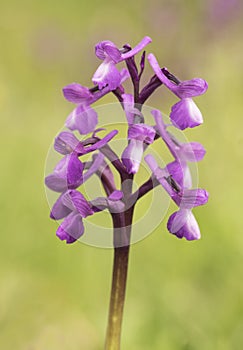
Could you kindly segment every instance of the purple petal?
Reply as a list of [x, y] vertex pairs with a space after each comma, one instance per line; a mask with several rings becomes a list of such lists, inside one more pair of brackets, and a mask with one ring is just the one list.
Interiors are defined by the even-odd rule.
[[195, 142], [190, 142], [192, 143], [184, 143], [180, 145], [180, 153], [183, 158], [190, 162], [197, 162], [203, 159], [206, 152], [205, 148], [199, 143]]
[[66, 190], [67, 190], [68, 186], [67, 185], [67, 179], [59, 176], [56, 172], [53, 173], [49, 175], [45, 178], [45, 185], [50, 189], [56, 192], [62, 192]]
[[82, 182], [82, 175], [84, 166], [82, 162], [78, 158], [76, 154], [72, 153], [67, 155], [63, 158], [61, 160], [56, 166], [53, 173], [47, 176], [45, 180], [45, 184], [54, 191], [58, 192], [62, 192], [70, 188], [75, 188], [79, 186]]
[[77, 188], [82, 183], [83, 179], [83, 171], [84, 167], [83, 163], [79, 160], [76, 154], [71, 154], [69, 158], [67, 169], [67, 178], [68, 188]]
[[79, 143], [79, 140], [75, 137], [73, 133], [69, 132], [61, 132], [55, 139], [54, 146], [55, 150], [60, 153], [64, 155], [71, 153], [76, 148]]
[[92, 210], [90, 205], [83, 195], [78, 191], [74, 190], [68, 190], [62, 197], [62, 203], [68, 208], [73, 211], [77, 211], [83, 218], [87, 217], [89, 215], [93, 215], [93, 210]]
[[123, 197], [124, 196], [122, 191], [118, 190], [113, 191], [111, 194], [110, 194], [108, 198], [113, 201], [121, 200]]
[[206, 81], [200, 78], [193, 78], [195, 79], [183, 81], [179, 83], [176, 87], [175, 91], [177, 96], [181, 98], [184, 98], [198, 96], [203, 94], [207, 91], [208, 87], [208, 85]]
[[63, 93], [65, 98], [69, 101], [76, 104], [82, 103], [92, 98], [92, 94], [87, 87], [81, 86], [81, 85], [77, 83], [73, 83], [69, 85], [68, 85], [63, 88]]
[[66, 243], [72, 243], [82, 236], [84, 232], [84, 228], [81, 216], [79, 214], [71, 213], [66, 217], [57, 230], [56, 235], [62, 240], [66, 240]]
[[172, 214], [169, 219], [167, 225], [169, 232], [175, 235], [179, 238], [185, 238], [188, 240], [196, 240], [200, 239], [201, 236], [199, 227], [195, 218], [191, 211], [186, 209], [182, 209]]
[[181, 208], [183, 208], [190, 209], [194, 207], [203, 205], [207, 203], [208, 201], [208, 196], [209, 196], [207, 191], [203, 189], [185, 189], [183, 192], [176, 197], [173, 198], [177, 204]]
[[107, 55], [108, 56], [116, 63], [120, 62], [121, 54], [118, 48], [114, 46], [108, 45], [106, 45], [104, 49], [104, 50]]
[[70, 114], [66, 121], [66, 126], [71, 130], [78, 130], [80, 134], [87, 134], [95, 130], [96, 126], [98, 122], [98, 117], [96, 111], [89, 106], [88, 106], [81, 104]]
[[65, 217], [70, 214], [72, 210], [64, 205], [62, 201], [63, 195], [61, 195], [57, 200], [53, 206], [51, 210], [50, 217], [55, 220], [59, 220]]
[[95, 52], [97, 57], [103, 60], [105, 60], [105, 58], [109, 57], [116, 63], [120, 60], [121, 54], [119, 50], [113, 42], [106, 40], [108, 41], [102, 41], [98, 43], [95, 47]]
[[121, 60], [125, 60], [135, 55], [144, 49], [148, 44], [152, 42], [152, 39], [149, 37], [147, 36], [143, 38], [140, 43], [135, 46], [132, 50], [128, 51], [128, 52], [121, 55]]
[[108, 58], [106, 58], [103, 62], [98, 68], [94, 74], [92, 79], [93, 83], [98, 85], [99, 89], [103, 89], [107, 84], [110, 90], [114, 90], [120, 85], [121, 81], [121, 75], [114, 62]]
[[104, 41], [98, 42], [95, 46], [95, 53], [98, 58], [102, 60], [104, 60], [106, 57], [106, 53], [105, 55], [104, 49], [105, 45], [112, 45], [110, 46], [116, 47], [114, 43], [108, 40], [106, 40]]
[[188, 98], [184, 98], [173, 106], [172, 107], [170, 117], [171, 120], [174, 125], [181, 130], [183, 130], [186, 128], [192, 128], [197, 126], [203, 123], [203, 120], [202, 115], [200, 111], [192, 99]]
[[156, 132], [155, 132], [154, 128], [148, 125], [144, 124], [134, 124], [130, 126], [128, 130], [128, 139], [133, 139], [145, 142], [146, 144], [150, 144], [153, 143]]
[[125, 149], [122, 155], [122, 161], [127, 170], [129, 174], [134, 174], [138, 172], [141, 161], [143, 154], [144, 149], [143, 144], [144, 146], [143, 141], [138, 140], [134, 139], [131, 139], [128, 145]]

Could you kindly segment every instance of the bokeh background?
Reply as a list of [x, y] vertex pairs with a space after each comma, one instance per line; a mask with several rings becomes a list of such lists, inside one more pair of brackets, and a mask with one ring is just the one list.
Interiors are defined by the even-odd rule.
[[[91, 247], [80, 243], [69, 246], [55, 238], [56, 223], [49, 220], [49, 208], [46, 200], [43, 183], [45, 158], [53, 139], [73, 107], [62, 98], [61, 88], [74, 80], [88, 86], [98, 62], [93, 53], [93, 47], [99, 40], [110, 39], [120, 46], [128, 42], [133, 46], [145, 35], [151, 36], [153, 41], [148, 50], [154, 52], [161, 63], [182, 79], [188, 79], [199, 76], [209, 81], [209, 89], [206, 95], [196, 99], [205, 119], [205, 125], [186, 133], [186, 137], [205, 144], [207, 154], [203, 162], [199, 164], [200, 186], [207, 188], [210, 193], [209, 205], [194, 210], [200, 224], [202, 239], [196, 243], [178, 240], [166, 231], [166, 220], [145, 240], [132, 246], [131, 253], [123, 332], [122, 349], [142, 350], [243, 349], [243, 234], [242, 230], [243, 122], [242, 97], [243, 93], [242, 0], [209, 0], [201, 1], [159, 0], [131, 2], [126, 1], [34, 0], [0, 0], [0, 51], [1, 181], [0, 306], [0, 349], [9, 350], [103, 350], [109, 298], [113, 251]], [[167, 111], [175, 98], [159, 89], [149, 104]], [[148, 67], [148, 76], [152, 73]]]

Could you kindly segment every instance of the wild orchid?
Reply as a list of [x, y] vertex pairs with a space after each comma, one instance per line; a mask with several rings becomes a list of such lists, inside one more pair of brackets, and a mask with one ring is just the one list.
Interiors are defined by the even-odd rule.
[[[149, 125], [143, 112], [143, 106], [156, 89], [163, 85], [180, 99], [172, 106], [170, 116], [171, 124], [179, 130], [195, 127], [203, 123], [202, 115], [192, 98], [206, 92], [208, 86], [205, 80], [198, 78], [182, 82], [165, 68], [160, 66], [154, 55], [150, 53], [147, 58], [153, 72], [151, 79], [144, 87], [140, 88], [142, 76], [145, 68], [146, 56], [144, 49], [152, 40], [147, 36], [133, 48], [127, 44], [120, 48], [108, 40], [100, 42], [95, 46], [95, 55], [102, 61], [92, 77], [93, 86], [88, 88], [77, 83], [73, 83], [63, 88], [64, 97], [76, 106], [67, 119], [65, 124], [69, 131], [63, 131], [56, 136], [53, 147], [63, 157], [45, 180], [46, 187], [60, 194], [51, 211], [51, 219], [62, 220], [57, 230], [57, 237], [69, 244], [76, 242], [85, 233], [84, 229], [86, 218], [107, 209], [112, 217], [114, 231], [113, 235], [114, 261], [109, 316], [105, 350], [120, 350], [121, 327], [125, 294], [129, 252], [131, 238], [134, 211], [137, 201], [160, 184], [179, 209], [169, 217], [167, 225], [169, 232], [177, 237], [191, 241], [200, 239], [200, 230], [192, 211], [195, 207], [206, 204], [208, 200], [207, 190], [192, 187], [192, 181], [189, 164], [201, 161], [206, 151], [199, 142], [181, 142], [170, 130], [171, 125], [166, 124], [160, 111], [156, 108], [151, 111], [154, 123]], [[120, 130], [113, 130], [101, 138], [99, 134], [103, 129], [99, 127], [99, 116], [93, 104], [108, 93], [112, 93], [118, 100], [127, 120], [127, 145], [118, 155], [112, 148], [111, 143], [118, 135]], [[149, 145], [163, 141], [174, 160], [161, 168], [149, 150]], [[92, 176], [96, 176], [103, 186], [104, 196], [88, 200], [82, 192], [82, 185]], [[150, 177], [137, 190], [133, 191], [134, 176], [139, 172], [143, 158], [151, 172]], [[133, 89], [133, 95], [125, 91], [124, 82], [130, 78]], [[119, 174], [120, 184], [117, 188], [114, 180], [113, 170]], [[139, 65], [135, 62], [135, 56], [141, 54]], [[126, 63], [126, 68], [120, 68], [119, 63]], [[86, 159], [90, 154], [91, 160]]]

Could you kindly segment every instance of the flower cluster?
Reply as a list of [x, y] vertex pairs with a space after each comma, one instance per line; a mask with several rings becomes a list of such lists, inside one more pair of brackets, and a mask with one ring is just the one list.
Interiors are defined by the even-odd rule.
[[[123, 186], [124, 181], [128, 179], [133, 180], [133, 176], [138, 172], [145, 150], [156, 140], [161, 139], [166, 145], [174, 160], [163, 168], [159, 167], [152, 155], [145, 156], [145, 160], [152, 172], [150, 180], [140, 187], [137, 192], [137, 200], [160, 183], [179, 209], [169, 217], [167, 226], [170, 232], [180, 238], [184, 237], [188, 240], [200, 239], [200, 231], [196, 220], [192, 213], [194, 207], [205, 204], [208, 200], [208, 193], [202, 189], [192, 189], [192, 182], [188, 162], [197, 162], [203, 159], [205, 152], [204, 146], [196, 142], [182, 143], [168, 130], [170, 125], [165, 125], [161, 112], [155, 109], [151, 112], [155, 121], [154, 125], [146, 124], [142, 109], [144, 103], [153, 93], [162, 84], [180, 99], [171, 108], [170, 119], [173, 126], [181, 130], [198, 126], [204, 121], [202, 115], [192, 98], [207, 92], [207, 83], [203, 79], [197, 78], [182, 82], [165, 68], [161, 68], [154, 55], [150, 53], [147, 59], [154, 73], [149, 82], [140, 90], [140, 81], [145, 67], [146, 55], [144, 49], [151, 41], [150, 37], [145, 37], [133, 48], [127, 44], [119, 49], [112, 41], [102, 41], [95, 46], [95, 54], [102, 62], [97, 69], [92, 78], [93, 85], [90, 89], [75, 82], [63, 88], [64, 97], [70, 102], [74, 103], [76, 107], [68, 117], [65, 124], [70, 131], [61, 132], [55, 139], [54, 146], [55, 150], [63, 156], [50, 175], [45, 178], [45, 183], [48, 188], [61, 194], [51, 210], [51, 218], [57, 220], [63, 220], [57, 231], [57, 236], [68, 243], [73, 243], [83, 235], [84, 231], [83, 219], [105, 209], [109, 210], [112, 216], [117, 215], [121, 217], [128, 209], [127, 204], [135, 206], [136, 202], [130, 203], [135, 194]], [[108, 93], [113, 93], [121, 104], [127, 119], [128, 133], [128, 144], [118, 157], [108, 143], [117, 135], [118, 130], [113, 130], [102, 138], [98, 136], [99, 132], [104, 129], [97, 129], [98, 121], [97, 112], [92, 108], [92, 104]], [[106, 195], [89, 201], [84, 196], [78, 189], [86, 181], [95, 174], [100, 178]], [[121, 180], [121, 188], [116, 187], [112, 171], [108, 162], [119, 172]], [[123, 84], [126, 79], [131, 79], [134, 91], [134, 95], [126, 93]], [[134, 58], [142, 51], [139, 68]], [[80, 140], [75, 136], [74, 131], [86, 136]], [[90, 161], [83, 161], [82, 156], [91, 154]], [[126, 63], [126, 69], [117, 67], [122, 62]], [[125, 225], [124, 220], [120, 220], [120, 226]]]

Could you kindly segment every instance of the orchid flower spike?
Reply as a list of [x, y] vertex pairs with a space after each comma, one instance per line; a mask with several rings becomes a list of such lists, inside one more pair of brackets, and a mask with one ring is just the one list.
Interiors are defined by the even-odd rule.
[[[54, 220], [62, 220], [57, 232], [58, 238], [69, 243], [75, 243], [84, 233], [84, 224], [87, 217], [93, 215], [102, 210], [108, 210], [113, 220], [115, 237], [113, 243], [115, 247], [129, 244], [130, 238], [126, 231], [128, 227], [132, 227], [132, 214], [137, 201], [145, 194], [153, 189], [160, 184], [178, 208], [169, 218], [167, 225], [169, 232], [180, 238], [184, 237], [188, 240], [195, 240], [200, 238], [200, 231], [196, 220], [191, 211], [196, 207], [206, 204], [208, 200], [208, 192], [201, 188], [192, 188], [192, 178], [189, 162], [197, 163], [204, 158], [206, 150], [199, 142], [182, 142], [173, 135], [173, 126], [182, 130], [200, 125], [203, 121], [202, 115], [192, 98], [204, 94], [207, 90], [208, 86], [206, 81], [200, 78], [181, 81], [165, 68], [161, 68], [154, 55], [150, 53], [147, 57], [149, 63], [153, 70], [153, 75], [145, 86], [141, 87], [141, 77], [145, 69], [146, 54], [144, 50], [151, 41], [150, 37], [146, 36], [134, 47], [126, 44], [120, 49], [111, 41], [107, 40], [101, 41], [95, 46], [95, 56], [102, 61], [92, 77], [91, 88], [75, 82], [65, 86], [63, 90], [64, 98], [75, 105], [74, 109], [68, 116], [64, 125], [69, 129], [61, 132], [54, 139], [54, 149], [62, 157], [49, 175], [45, 178], [46, 187], [60, 194], [51, 210], [50, 217]], [[109, 93], [117, 98], [122, 108], [127, 129], [127, 143], [118, 155], [112, 148], [112, 142], [120, 131], [112, 129], [106, 135], [93, 104]], [[170, 90], [180, 100], [172, 106], [170, 114], [171, 125], [165, 124], [162, 114], [157, 108], [150, 111], [156, 124], [150, 125], [143, 107], [145, 101], [161, 86]], [[171, 161], [162, 168], [148, 151], [155, 141], [159, 146], [159, 142], [163, 142], [172, 157]], [[82, 185], [94, 176], [101, 182], [104, 194], [98, 196], [89, 200], [82, 194], [83, 190]], [[151, 177], [132, 194], [133, 179], [140, 170], [143, 157], [151, 172]], [[132, 82], [133, 93], [127, 92], [123, 83], [128, 79]], [[118, 185], [114, 172], [118, 172], [120, 181]], [[118, 68], [118, 64], [125, 64], [126, 67]], [[134, 57], [139, 54], [138, 64]], [[99, 137], [102, 131], [103, 136]]]

